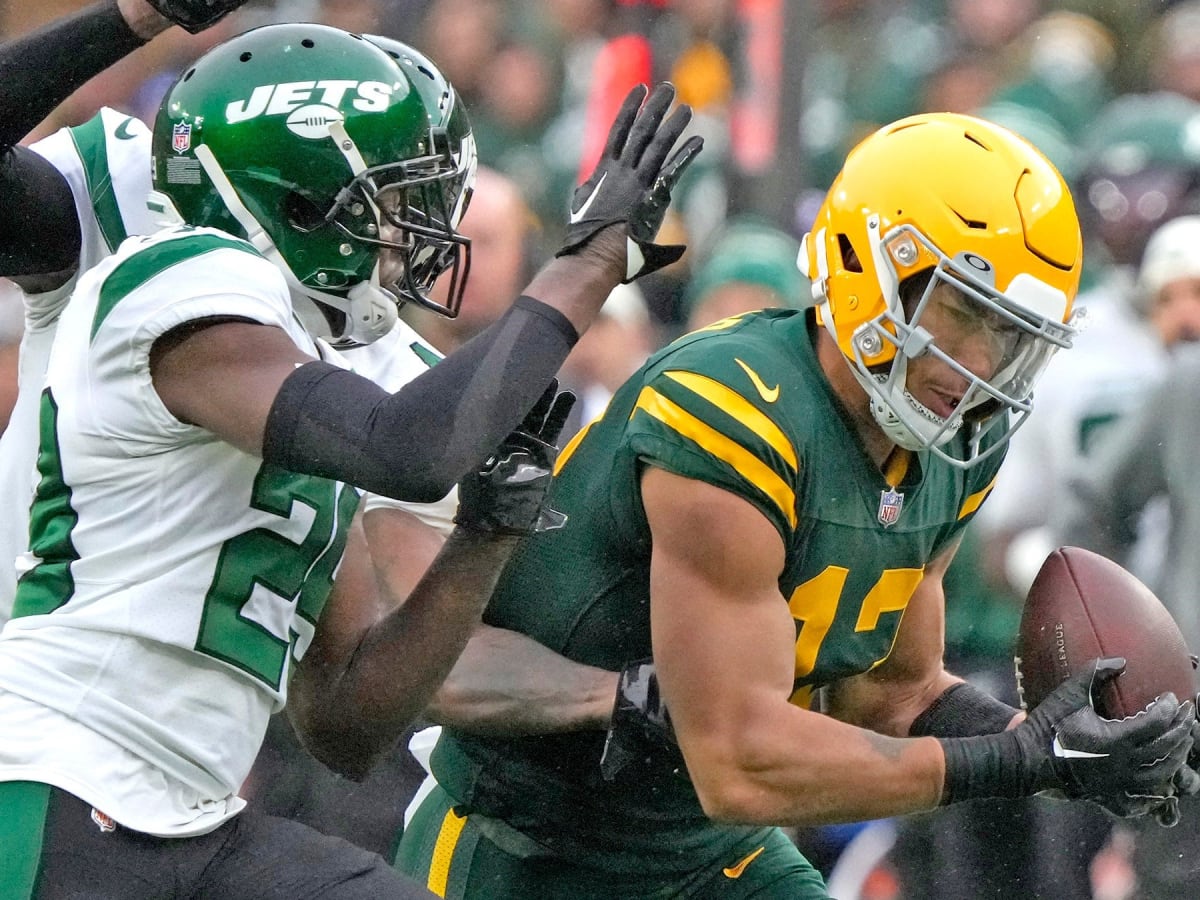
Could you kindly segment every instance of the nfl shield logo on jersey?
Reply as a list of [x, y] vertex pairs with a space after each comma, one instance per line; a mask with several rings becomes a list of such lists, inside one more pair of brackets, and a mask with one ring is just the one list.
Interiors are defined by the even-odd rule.
[[192, 126], [190, 123], [178, 123], [173, 126], [172, 141], [172, 147], [178, 153], [182, 153], [190, 150]]
[[881, 491], [881, 498], [878, 513], [878, 521], [886, 527], [893, 525], [898, 520], [904, 501], [904, 494], [891, 489]]

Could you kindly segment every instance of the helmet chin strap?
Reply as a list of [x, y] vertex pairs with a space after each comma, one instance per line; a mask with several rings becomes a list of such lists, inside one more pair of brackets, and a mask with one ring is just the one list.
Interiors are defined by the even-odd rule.
[[[209, 147], [202, 144], [194, 149], [195, 154], [226, 207], [246, 232], [248, 240], [257, 251], [281, 270], [292, 294], [306, 300], [327, 305], [344, 313], [346, 325], [341, 335], [334, 333], [325, 317], [316, 309], [304, 309], [306, 304], [296, 304], [297, 314], [305, 328], [317, 337], [326, 337], [338, 344], [369, 344], [386, 335], [393, 328], [398, 316], [397, 300], [381, 288], [378, 281], [379, 263], [377, 259], [370, 278], [353, 286], [344, 297], [315, 289], [302, 283], [292, 270], [269, 235], [243, 203]], [[336, 123], [344, 136], [344, 127]]]

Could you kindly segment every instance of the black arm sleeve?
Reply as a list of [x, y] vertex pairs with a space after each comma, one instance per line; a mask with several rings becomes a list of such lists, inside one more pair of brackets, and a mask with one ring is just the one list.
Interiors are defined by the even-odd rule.
[[952, 738], [992, 734], [1004, 732], [1013, 718], [1019, 711], [966, 682], [960, 682], [948, 688], [925, 710], [912, 722], [909, 734], [914, 737], [929, 736]]
[[47, 274], [68, 270], [77, 263], [81, 244], [79, 224], [69, 186], [58, 171], [35, 153], [16, 145], [78, 87], [144, 43], [129, 28], [113, 0], [106, 0], [26, 35], [0, 45], [0, 85], [4, 85], [3, 105], [0, 109], [0, 274], [10, 276]]
[[369, 491], [405, 501], [432, 502], [444, 496], [455, 483], [485, 460], [538, 400], [579, 336], [560, 312], [530, 297], [520, 297], [498, 322], [393, 395], [364, 378], [326, 363], [316, 362], [299, 367], [283, 384], [270, 410], [264, 436], [263, 459], [284, 468], [345, 481]]
[[0, 151], [7, 151], [31, 131], [77, 88], [142, 45], [143, 41], [133, 33], [121, 15], [114, 0], [105, 0], [0, 46], [0, 84], [4, 85], [4, 105], [0, 115]]

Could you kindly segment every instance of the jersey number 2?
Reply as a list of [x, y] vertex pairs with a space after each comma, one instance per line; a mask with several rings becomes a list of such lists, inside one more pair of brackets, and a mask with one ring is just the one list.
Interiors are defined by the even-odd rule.
[[212, 583], [206, 596], [196, 649], [256, 676], [277, 690], [282, 684], [288, 654], [299, 637], [296, 626], [307, 628], [306, 643], [323, 607], [345, 545], [348, 527], [359, 500], [355, 490], [328, 480], [291, 473], [265, 464], [256, 479], [250, 505], [285, 519], [312, 517], [305, 537], [298, 544], [267, 528], [255, 528], [224, 542]]

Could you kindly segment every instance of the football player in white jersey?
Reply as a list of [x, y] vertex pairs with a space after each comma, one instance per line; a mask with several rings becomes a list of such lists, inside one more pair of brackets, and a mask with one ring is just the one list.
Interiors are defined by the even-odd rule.
[[[661, 265], [674, 253], [650, 243], [672, 182], [698, 148], [694, 143], [666, 161], [687, 113], [663, 120], [672, 95], [659, 89], [639, 115], [640, 94], [632, 94], [614, 129], [614, 151], [586, 206], [574, 215], [570, 245], [535, 280], [514, 314], [479, 342], [414, 382], [410, 406], [342, 368], [317, 334], [342, 342], [371, 340], [390, 331], [394, 293], [419, 303], [440, 272], [466, 266], [466, 248], [453, 232], [469, 182], [470, 148], [448, 128], [430, 131], [418, 96], [387, 57], [353, 37], [326, 28], [283, 26], [249, 33], [206, 56], [169, 94], [154, 137], [159, 212], [225, 231], [186, 227], [131, 241], [81, 279], [62, 319], [42, 403], [44, 426], [31, 554], [0, 649], [5, 742], [0, 742], [0, 806], [50, 819], [42, 853], [8, 855], [33, 860], [32, 876], [55, 878], [55, 846], [79, 840], [54, 818], [72, 794], [93, 807], [96, 823], [158, 835], [220, 835], [219, 841], [261, 840], [261, 824], [224, 826], [241, 806], [235, 794], [271, 709], [281, 704], [291, 660], [301, 656], [334, 573], [356, 496], [341, 480], [415, 499], [435, 499], [514, 423], [614, 283]], [[107, 845], [88, 877], [135, 866]], [[311, 157], [300, 179], [288, 182], [285, 163], [298, 146]], [[474, 528], [509, 526], [474, 502]], [[179, 842], [150, 842], [159, 861]], [[232, 897], [232, 885], [210, 880], [207, 889]], [[239, 887], [243, 895], [266, 896], [262, 883]], [[230, 875], [206, 865], [205, 878]]]
[[[7, 560], [23, 554], [28, 542], [28, 512], [36, 483], [37, 403], [58, 318], [79, 273], [112, 253], [124, 237], [154, 228], [143, 198], [150, 189], [150, 132], [139, 120], [107, 108], [82, 125], [59, 131], [31, 147], [57, 170], [61, 179], [35, 166], [11, 197], [44, 211], [62, 209], [62, 216], [45, 215], [41, 229], [57, 239], [33, 243], [10, 235], [0, 241], [4, 270], [28, 272], [16, 279], [27, 288], [20, 410], [0, 441], [0, 489], [7, 515], [0, 520], [0, 551]], [[469, 664], [458, 667], [427, 713], [469, 729], [519, 721], [529, 730], [607, 726], [616, 675], [569, 662], [521, 636], [482, 626], [473, 638]], [[16, 106], [0, 134], [0, 146], [9, 147], [78, 83], [122, 57], [141, 41], [114, 14], [112, 4], [100, 3], [21, 42], [20, 59], [43, 56], [42, 80], [32, 85], [20, 80], [27, 67], [15, 68], [14, 93], [38, 89]], [[395, 592], [406, 597], [449, 534], [456, 496], [453, 491], [436, 504], [409, 503], [367, 493], [362, 504], [371, 533], [385, 550], [380, 561]], [[389, 333], [372, 344], [343, 350], [355, 370], [389, 390], [399, 389], [441, 356], [399, 318]], [[335, 679], [337, 653], [354, 649], [358, 633], [367, 626], [359, 610], [372, 581], [347, 574], [363, 567], [346, 564], [326, 608], [349, 610], [331, 619], [348, 627], [324, 627], [308, 656], [308, 667]], [[452, 90], [433, 62], [408, 45], [379, 36], [369, 36], [406, 69], [430, 109], [448, 118], [456, 108]], [[338, 741], [339, 721], [324, 722], [311, 704], [289, 706], [302, 709], [311, 742], [325, 742], [325, 761], [346, 773], [361, 773], [383, 748]], [[144, 0], [121, 0], [120, 12], [144, 39], [171, 24]], [[14, 566], [0, 567], [0, 625], [9, 617], [16, 588]], [[496, 673], [491, 661], [516, 656], [522, 663]], [[47, 93], [36, 87], [47, 77], [58, 93]], [[350, 546], [363, 543], [360, 531], [352, 531]], [[296, 686], [302, 693], [311, 680], [301, 678]]]

